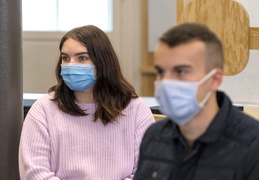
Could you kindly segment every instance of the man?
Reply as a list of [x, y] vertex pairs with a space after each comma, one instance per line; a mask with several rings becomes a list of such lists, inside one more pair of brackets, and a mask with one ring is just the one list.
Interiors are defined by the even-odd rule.
[[155, 83], [155, 91], [156, 97], [160, 105], [160, 109], [163, 114], [167, 115], [167, 118], [150, 126], [143, 138], [141, 146], [138, 167], [134, 180], [150, 180], [154, 179], [159, 180], [259, 180], [259, 122], [241, 112], [240, 110], [234, 107], [229, 99], [224, 93], [217, 90], [222, 81], [223, 75], [223, 64], [224, 58], [222, 45], [217, 36], [204, 25], [193, 23], [183, 23], [171, 29], [162, 36], [157, 46], [154, 54], [158, 80]]

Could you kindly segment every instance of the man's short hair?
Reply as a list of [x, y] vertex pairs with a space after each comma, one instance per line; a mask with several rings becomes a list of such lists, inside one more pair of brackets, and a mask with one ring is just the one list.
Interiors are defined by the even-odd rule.
[[206, 69], [208, 71], [212, 70], [214, 68], [218, 68], [223, 69], [224, 59], [224, 54], [222, 44], [220, 40], [216, 34], [209, 29], [206, 25], [195, 23], [182, 23], [170, 29], [166, 32], [164, 33], [160, 39], [160, 42], [162, 42], [166, 44], [170, 47], [174, 47], [182, 44], [197, 40], [205, 43], [207, 52]]

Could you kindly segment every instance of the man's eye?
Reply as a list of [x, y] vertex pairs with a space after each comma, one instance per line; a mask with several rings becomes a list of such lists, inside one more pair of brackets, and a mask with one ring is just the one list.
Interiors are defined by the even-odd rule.
[[164, 73], [164, 71], [160, 69], [158, 69], [157, 72], [158, 75], [162, 76]]
[[161, 68], [157, 67], [155, 67], [155, 69], [157, 73], [158, 74], [162, 74], [163, 72], [163, 70]]
[[188, 74], [187, 73], [187, 71], [182, 69], [178, 70], [177, 69], [177, 74], [182, 75]]

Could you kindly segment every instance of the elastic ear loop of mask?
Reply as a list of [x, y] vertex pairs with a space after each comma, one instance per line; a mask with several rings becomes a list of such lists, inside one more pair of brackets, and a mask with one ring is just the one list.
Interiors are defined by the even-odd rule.
[[[198, 82], [198, 86], [199, 85], [203, 83], [209, 79], [210, 77], [216, 73], [216, 69], [214, 69], [208, 73], [205, 77]], [[204, 98], [199, 104], [200, 107], [203, 107], [204, 105], [208, 100], [212, 93], [212, 91], [209, 91], [205, 97]]]

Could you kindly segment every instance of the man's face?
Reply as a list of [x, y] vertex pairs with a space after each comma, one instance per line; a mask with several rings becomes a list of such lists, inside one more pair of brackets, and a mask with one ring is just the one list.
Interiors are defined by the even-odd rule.
[[[206, 53], [206, 47], [204, 43], [200, 41], [194, 41], [176, 46], [171, 48], [167, 44], [160, 42], [157, 47], [154, 54], [155, 60], [154, 64], [157, 71], [157, 80], [159, 81], [163, 79], [167, 79], [184, 81], [193, 82], [197, 82], [203, 78], [207, 74], [205, 64], [206, 56], [205, 51]], [[198, 103], [202, 100], [209, 91], [209, 84], [210, 83], [206, 82], [200, 85], [197, 96]]]

